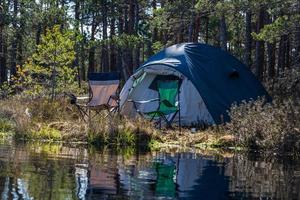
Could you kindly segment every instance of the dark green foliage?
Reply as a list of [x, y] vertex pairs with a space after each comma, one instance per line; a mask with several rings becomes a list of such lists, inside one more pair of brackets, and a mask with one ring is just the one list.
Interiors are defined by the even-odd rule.
[[[22, 66], [36, 50], [38, 45], [42, 42], [42, 37], [48, 29], [58, 26], [61, 32], [72, 31], [75, 35], [70, 38], [74, 43], [73, 48], [76, 53], [74, 61], [71, 66], [78, 73], [76, 80], [80, 86], [81, 81], [86, 79], [87, 72], [98, 71], [121, 71], [125, 80], [138, 66], [150, 56], [164, 47], [183, 42], [202, 42], [221, 47], [243, 60], [251, 67], [255, 68], [260, 79], [264, 80], [270, 77], [278, 76], [284, 69], [298, 62], [300, 55], [299, 23], [300, 3], [294, 0], [247, 1], [249, 0], [234, 1], [188, 0], [171, 1], [167, 0], [135, 1], [114, 0], [96, 1], [91, 0], [81, 1], [76, 0], [66, 1], [43, 0], [39, 1], [17, 0], [12, 1], [4, 0], [1, 4], [0, 40], [1, 58], [1, 82], [5, 82], [7, 71], [12, 69], [14, 74], [18, 65]], [[273, 45], [274, 52], [268, 46], [268, 53], [264, 53], [263, 49], [267, 43]], [[257, 48], [253, 49], [256, 43]]]

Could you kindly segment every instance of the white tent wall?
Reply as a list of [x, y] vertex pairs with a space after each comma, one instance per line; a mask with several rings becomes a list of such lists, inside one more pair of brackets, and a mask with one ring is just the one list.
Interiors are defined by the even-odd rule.
[[[199, 123], [214, 124], [214, 121], [201, 97], [201, 96], [191, 81], [190, 82], [187, 78], [177, 71], [169, 67], [165, 66], [151, 66], [139, 71], [135, 74], [127, 81], [120, 94], [121, 113], [130, 117], [138, 116], [132, 102], [128, 102], [128, 98], [134, 101], [148, 100], [158, 98], [158, 92], [148, 88], [157, 75], [174, 75], [179, 77], [183, 80], [180, 89], [180, 114], [181, 124], [189, 126], [199, 124]], [[158, 101], [150, 103], [142, 104], [137, 108], [142, 112], [155, 111], [158, 107]], [[134, 81], [143, 75], [145, 73], [146, 73], [137, 85], [133, 88]], [[174, 122], [178, 122], [179, 118], [178, 112], [175, 117]], [[168, 117], [172, 118], [172, 114]]]

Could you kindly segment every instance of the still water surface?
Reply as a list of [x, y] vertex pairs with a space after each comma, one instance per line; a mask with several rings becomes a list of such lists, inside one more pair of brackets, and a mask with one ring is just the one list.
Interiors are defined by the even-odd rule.
[[243, 153], [226, 153], [221, 155], [216, 153], [190, 152], [177, 153], [170, 151], [146, 153], [139, 152], [128, 149], [114, 149], [104, 148], [100, 149], [81, 147], [69, 147], [58, 144], [26, 144], [0, 143], [0, 199], [26, 199], [48, 200], [73, 199], [213, 199], [300, 199], [300, 162], [290, 159], [279, 159]]

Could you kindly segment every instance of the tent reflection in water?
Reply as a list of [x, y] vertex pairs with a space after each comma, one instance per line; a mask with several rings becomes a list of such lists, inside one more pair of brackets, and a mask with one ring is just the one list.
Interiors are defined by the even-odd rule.
[[180, 110], [175, 117], [171, 114], [165, 117], [169, 120], [174, 117], [174, 122], [179, 122], [179, 112], [180, 114], [181, 125], [190, 126], [202, 124], [218, 124], [229, 121], [228, 111], [233, 103], [240, 103], [244, 100], [254, 100], [260, 97], [265, 97], [268, 102], [270, 98], [266, 91], [261, 84], [247, 67], [230, 54], [218, 48], [203, 44], [195, 43], [185, 43], [171, 46], [154, 55], [135, 72], [129, 79], [124, 86], [120, 94], [120, 98], [121, 114], [131, 117], [137, 117], [139, 112], [145, 113], [157, 110], [159, 103], [155, 101], [140, 105], [137, 112], [132, 101], [145, 101], [152, 99], [159, 98], [159, 94], [156, 86], [158, 81], [167, 81], [179, 79], [181, 83], [179, 88]]

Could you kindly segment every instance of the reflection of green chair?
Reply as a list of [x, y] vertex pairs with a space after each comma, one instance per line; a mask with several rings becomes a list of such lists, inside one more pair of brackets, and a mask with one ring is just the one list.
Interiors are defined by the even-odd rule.
[[[179, 80], [161, 80], [157, 81], [157, 88], [159, 96], [159, 98], [143, 101], [136, 101], [128, 100], [134, 103], [134, 106], [138, 113], [149, 118], [150, 116], [151, 121], [154, 119], [159, 119], [160, 124], [161, 126], [161, 119], [162, 119], [166, 122], [168, 127], [171, 127], [171, 125], [177, 113], [179, 114], [179, 128], [180, 126], [180, 113], [179, 92]], [[155, 111], [145, 112], [141, 112], [138, 108], [137, 104], [143, 104], [153, 102], [156, 101], [160, 102], [158, 107]], [[172, 114], [172, 115], [169, 119], [168, 116]]]
[[175, 197], [176, 191], [176, 186], [174, 182], [175, 169], [175, 165], [168, 165], [161, 163], [156, 163], [156, 169], [157, 177], [155, 190], [157, 195], [167, 197]]

